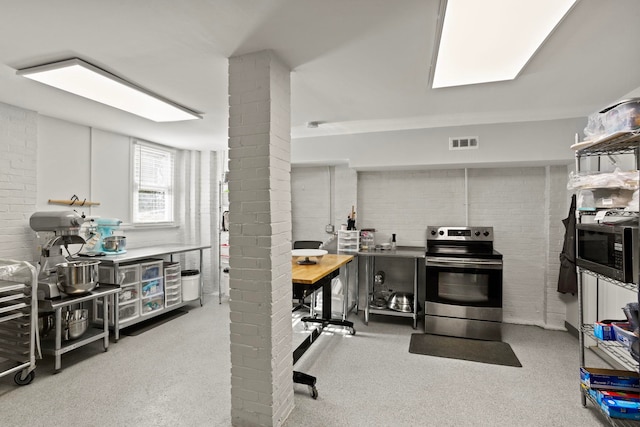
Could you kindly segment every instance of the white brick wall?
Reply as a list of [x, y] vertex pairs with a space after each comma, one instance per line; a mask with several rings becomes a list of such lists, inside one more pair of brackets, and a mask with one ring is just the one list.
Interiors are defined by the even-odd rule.
[[546, 168], [547, 174], [547, 195], [548, 240], [547, 251], [548, 256], [547, 263], [547, 276], [545, 322], [546, 327], [551, 328], [563, 329], [567, 317], [565, 300], [570, 297], [557, 292], [558, 277], [560, 265], [559, 256], [563, 246], [565, 231], [562, 221], [569, 213], [571, 194], [566, 188], [569, 170], [566, 166], [550, 166]]
[[[569, 196], [566, 188], [567, 166], [548, 167], [468, 169], [468, 207], [464, 204], [465, 173], [463, 169], [406, 171], [362, 172], [357, 173], [357, 185], [343, 183], [337, 178], [335, 185], [356, 188], [358, 201], [358, 228], [376, 228], [376, 243], [387, 242], [393, 233], [397, 233], [398, 245], [425, 246], [425, 228], [429, 225], [464, 225], [467, 208], [470, 225], [486, 225], [495, 227], [495, 248], [504, 255], [504, 318], [506, 322], [534, 324], [550, 328], [564, 328], [566, 296], [557, 293], [558, 255], [561, 249], [564, 232], [560, 220], [566, 216]], [[294, 205], [294, 223], [302, 230], [306, 225], [320, 230], [321, 222], [314, 221], [312, 206], [322, 206], [322, 201], [313, 200], [313, 193], [300, 190], [299, 178], [306, 186], [321, 186], [327, 172], [322, 168], [295, 168], [292, 186]]]
[[282, 424], [293, 407], [291, 295], [291, 217], [290, 162], [290, 108], [289, 71], [268, 51], [231, 58], [229, 68], [230, 118], [229, 122], [230, 272], [230, 299], [232, 380], [232, 424], [238, 426], [276, 426]]
[[543, 324], [546, 281], [546, 267], [545, 168], [524, 168], [478, 169], [469, 171], [469, 208], [470, 225], [493, 225], [495, 235], [494, 247], [503, 254], [503, 317], [506, 322]]
[[358, 174], [358, 203], [359, 209], [358, 228], [376, 228], [375, 238], [376, 244], [390, 242], [391, 234], [396, 233], [397, 245], [402, 246], [425, 246], [426, 236], [426, 226], [431, 225], [464, 225], [465, 220], [464, 207], [464, 170], [426, 170], [417, 171], [362, 172]]
[[331, 237], [326, 233], [325, 226], [329, 224], [334, 225], [336, 230], [343, 224], [347, 224], [347, 218], [352, 206], [356, 207], [357, 226], [360, 227], [359, 222], [360, 214], [357, 207], [357, 175], [356, 171], [346, 166], [339, 165], [328, 167], [302, 167], [292, 168], [291, 178], [292, 200], [292, 211], [295, 215], [292, 219], [292, 230], [293, 240], [315, 240], [324, 241]]
[[0, 258], [5, 258], [32, 261], [35, 245], [33, 233], [29, 226], [29, 217], [35, 211], [36, 201], [36, 182], [37, 118], [37, 113], [0, 103]]
[[292, 201], [292, 212], [296, 213], [292, 220], [292, 228], [293, 240], [316, 240], [323, 241], [328, 237], [325, 231], [325, 226], [330, 223], [330, 214], [329, 210], [330, 204], [329, 172], [327, 167], [304, 167], [292, 169], [291, 181]]

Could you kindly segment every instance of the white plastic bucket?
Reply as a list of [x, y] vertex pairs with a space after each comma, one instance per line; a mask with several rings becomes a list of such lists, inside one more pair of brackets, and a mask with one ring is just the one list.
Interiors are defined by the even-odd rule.
[[195, 300], [200, 298], [200, 275], [198, 270], [184, 270], [181, 272], [182, 292], [182, 301], [190, 301]]

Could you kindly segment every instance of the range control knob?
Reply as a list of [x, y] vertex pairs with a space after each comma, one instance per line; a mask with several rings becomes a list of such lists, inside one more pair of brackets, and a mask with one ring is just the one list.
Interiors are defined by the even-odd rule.
[[431, 230], [431, 235], [435, 236], [437, 234], [436, 230]]
[[480, 236], [481, 233], [479, 231], [475, 231], [474, 235], [475, 233], [475, 236]]
[[483, 234], [485, 237], [489, 236], [490, 232], [489, 234], [489, 231], [485, 230], [483, 233]]
[[439, 235], [443, 236], [445, 234], [443, 230], [441, 230], [437, 233], [439, 233]]

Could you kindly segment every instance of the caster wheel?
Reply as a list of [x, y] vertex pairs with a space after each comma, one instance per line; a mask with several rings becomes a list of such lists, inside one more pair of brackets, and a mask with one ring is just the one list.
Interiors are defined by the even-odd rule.
[[311, 397], [315, 400], [318, 396], [318, 391], [316, 387], [314, 386], [310, 386]]
[[35, 371], [31, 371], [26, 377], [26, 378], [22, 379], [22, 372], [18, 371], [14, 377], [14, 381], [17, 385], [21, 385], [22, 386], [30, 384], [33, 380], [35, 376]]
[[353, 328], [351, 328], [351, 335], [355, 335], [356, 334], [356, 330]]

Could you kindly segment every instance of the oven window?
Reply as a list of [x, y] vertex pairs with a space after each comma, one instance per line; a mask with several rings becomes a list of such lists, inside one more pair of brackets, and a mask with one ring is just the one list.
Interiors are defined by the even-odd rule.
[[486, 274], [476, 274], [448, 272], [438, 272], [438, 298], [454, 302], [469, 303], [481, 303], [489, 301], [489, 285], [490, 277]]

